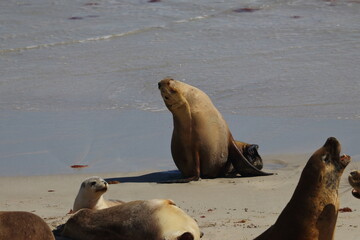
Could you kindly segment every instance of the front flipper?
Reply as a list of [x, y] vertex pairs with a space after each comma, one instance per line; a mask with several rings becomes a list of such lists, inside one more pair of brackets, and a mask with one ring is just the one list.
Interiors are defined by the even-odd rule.
[[[254, 165], [246, 158], [242, 152], [238, 147], [235, 140], [232, 140], [229, 147], [229, 158], [232, 164], [238, 173], [245, 177], [258, 176], [262, 176], [271, 175], [274, 173], [267, 173], [260, 170], [262, 167], [262, 162], [260, 157], [257, 152], [257, 148], [256, 145], [249, 145], [250, 148], [245, 155], [251, 156], [250, 157], [251, 161], [254, 161]], [[259, 165], [259, 160], [256, 155], [257, 154], [260, 159], [260, 163]]]

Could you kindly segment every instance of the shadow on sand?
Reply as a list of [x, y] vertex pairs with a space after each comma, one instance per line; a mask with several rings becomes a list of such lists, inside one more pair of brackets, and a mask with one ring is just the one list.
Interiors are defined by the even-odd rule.
[[117, 181], [121, 183], [127, 183], [125, 182], [132, 183], [144, 183], [148, 182], [153, 183], [162, 183], [170, 181], [178, 180], [182, 179], [182, 177], [181, 173], [177, 170], [173, 170], [169, 171], [157, 172], [136, 176], [112, 178], [107, 178], [104, 180], [108, 182], [113, 181]]

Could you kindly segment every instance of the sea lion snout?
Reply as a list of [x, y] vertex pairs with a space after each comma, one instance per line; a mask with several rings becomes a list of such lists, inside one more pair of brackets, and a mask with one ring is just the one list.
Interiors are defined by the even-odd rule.
[[340, 156], [341, 149], [341, 145], [339, 141], [334, 137], [329, 137], [325, 143], [323, 147], [326, 153], [324, 156], [325, 158], [325, 160], [329, 161], [335, 164], [339, 169], [343, 169], [350, 163], [351, 159], [352, 158], [348, 155], [344, 155]]
[[332, 143], [335, 144], [339, 144], [339, 141], [334, 137], [330, 137], [326, 140], [325, 145]]
[[164, 78], [164, 79], [158, 82], [158, 88], [161, 89], [163, 87], [168, 86], [172, 83], [170, 82], [174, 82], [175, 80], [171, 78], [167, 77], [169, 78]]
[[324, 149], [325, 148], [331, 152], [335, 154], [340, 153], [341, 149], [341, 145], [338, 140], [334, 137], [329, 137], [326, 141], [324, 145]]
[[171, 112], [183, 105], [186, 101], [179, 92], [179, 83], [175, 80], [171, 78], [166, 78], [158, 82], [158, 87], [165, 104], [167, 107]]
[[356, 198], [360, 199], [360, 171], [356, 170], [358, 171], [354, 171], [350, 172], [349, 176], [348, 177], [348, 181], [350, 185], [353, 189], [352, 190], [352, 195]]
[[355, 198], [360, 199], [360, 193], [358, 192], [354, 189], [352, 190], [352, 194]]
[[108, 186], [107, 185], [103, 185], [105, 186], [96, 189], [95, 192], [106, 192], [108, 190]]
[[351, 172], [350, 173], [350, 174], [352, 178], [352, 179], [356, 180], [360, 180], [360, 172], [358, 171], [353, 171]]

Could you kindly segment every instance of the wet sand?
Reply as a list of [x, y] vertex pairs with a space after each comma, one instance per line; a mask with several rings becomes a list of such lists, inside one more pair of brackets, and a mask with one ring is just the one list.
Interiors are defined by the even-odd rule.
[[[156, 112], [133, 110], [124, 110], [120, 111], [79, 111], [43, 112], [0, 111], [0, 124], [1, 128], [0, 141], [0, 176], [22, 176], [68, 174], [74, 173], [97, 174], [112, 172], [135, 172], [151, 170], [163, 171], [176, 169], [171, 156], [170, 148], [171, 136], [173, 128], [171, 113], [167, 110]], [[360, 139], [360, 124], [359, 120], [343, 119], [318, 119], [253, 116], [224, 113], [223, 114], [235, 139], [242, 141], [259, 145], [259, 155], [278, 154], [302, 154], [312, 152], [330, 136], [334, 136], [341, 141], [343, 152], [352, 156], [354, 161], [360, 161], [360, 154], [358, 146]], [[71, 165], [88, 165], [83, 169], [71, 169]], [[273, 168], [278, 166], [268, 166], [265, 160], [265, 168]]]

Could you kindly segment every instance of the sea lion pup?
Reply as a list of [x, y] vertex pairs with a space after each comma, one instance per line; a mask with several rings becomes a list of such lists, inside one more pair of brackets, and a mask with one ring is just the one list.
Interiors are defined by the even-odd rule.
[[74, 202], [73, 209], [73, 213], [83, 208], [87, 208], [97, 210], [106, 208], [124, 203], [122, 201], [112, 200], [104, 200], [103, 194], [107, 191], [108, 187], [108, 183], [103, 179], [99, 177], [95, 176], [83, 181], [81, 185], [78, 193]]
[[360, 171], [352, 171], [349, 176], [348, 178], [349, 184], [353, 187], [352, 194], [355, 197], [359, 199], [360, 199]]
[[341, 176], [345, 168], [350, 163], [350, 156], [340, 157], [341, 145], [335, 137], [329, 137], [324, 146], [319, 149], [311, 156], [303, 170], [298, 184], [292, 197], [287, 205], [281, 213], [274, 225], [273, 225], [255, 240], [286, 240], [290, 239], [295, 240], [329, 240], [333, 239], [334, 232], [338, 214], [339, 204], [338, 188]]
[[193, 219], [178, 207], [170, 200], [154, 199], [146, 201], [134, 201], [125, 203], [120, 205], [105, 209], [96, 211], [88, 209], [83, 209], [79, 211], [66, 222], [61, 233], [62, 236], [77, 240], [169, 240], [199, 240], [201, 234], [198, 226], [194, 219]]
[[270, 175], [260, 170], [263, 165], [262, 160], [257, 151], [257, 146], [234, 140], [226, 122], [220, 113], [213, 104], [209, 97], [201, 90], [185, 83], [168, 78], [165, 78], [158, 83], [158, 87], [165, 104], [173, 116], [173, 124], [174, 126], [171, 143], [171, 152], [175, 164], [185, 178], [185, 182], [202, 178], [214, 178], [224, 176], [234, 169], [243, 176], [255, 176]]
[[51, 231], [49, 227], [44, 220], [40, 217], [30, 212], [14, 211], [4, 212], [0, 212], [0, 239], [7, 240], [13, 239], [20, 240], [26, 240], [30, 239], [37, 240], [55, 240], [54, 236]]

